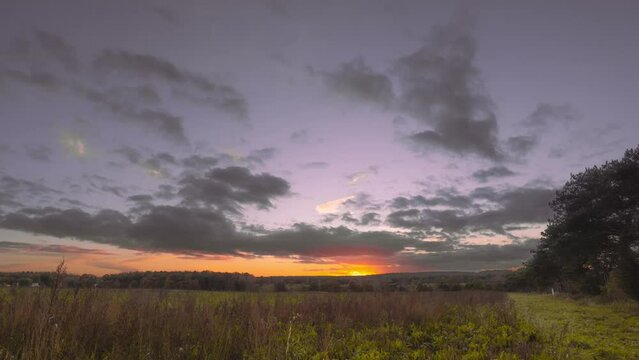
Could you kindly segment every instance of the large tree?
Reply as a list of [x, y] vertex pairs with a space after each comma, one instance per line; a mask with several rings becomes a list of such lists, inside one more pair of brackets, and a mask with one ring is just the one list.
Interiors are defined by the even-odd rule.
[[639, 298], [639, 147], [626, 151], [622, 159], [607, 162], [603, 165], [590, 168], [581, 173], [571, 175], [571, 178], [558, 193], [550, 205], [554, 213], [531, 260], [527, 262], [522, 272], [532, 285], [543, 286], [556, 284], [568, 290], [595, 293], [600, 293], [613, 273], [625, 292], [635, 298]]

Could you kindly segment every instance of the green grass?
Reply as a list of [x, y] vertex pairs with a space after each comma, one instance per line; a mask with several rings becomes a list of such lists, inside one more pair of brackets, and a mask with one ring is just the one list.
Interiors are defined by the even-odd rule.
[[546, 295], [510, 294], [520, 317], [535, 327], [550, 336], [557, 336], [562, 344], [572, 351], [571, 359], [639, 359], [639, 304], [630, 302], [622, 303], [621, 302], [604, 304], [596, 303], [594, 299], [574, 300], [563, 297]]
[[636, 304], [618, 304], [598, 305], [547, 296], [512, 294], [485, 291], [378, 293], [229, 293], [218, 292], [90, 289], [83, 290], [17, 289], [0, 289], [0, 359], [269, 359], [366, 359], [513, 360], [598, 359], [638, 359], [639, 322]]
[[515, 310], [505, 293], [477, 291], [406, 293], [229, 293], [135, 290], [110, 290], [100, 289], [73, 291], [63, 290], [55, 295], [47, 289], [14, 289], [7, 291], [0, 290], [0, 359], [291, 359], [405, 359], [474, 360], [555, 359], [551, 341], [517, 318]]

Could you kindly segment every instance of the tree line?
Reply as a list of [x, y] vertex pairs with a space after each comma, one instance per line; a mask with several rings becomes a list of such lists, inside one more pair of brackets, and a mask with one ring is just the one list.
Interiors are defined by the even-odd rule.
[[550, 204], [553, 214], [531, 259], [520, 269], [511, 276], [508, 282], [510, 288], [533, 290], [556, 289], [574, 293], [595, 294], [622, 294], [639, 300], [639, 147], [626, 151], [621, 159], [609, 161], [602, 165], [589, 168], [579, 174], [573, 174]]
[[[444, 291], [454, 291], [474, 289], [487, 290], [503, 290], [506, 271], [496, 271], [473, 273], [428, 273], [376, 275], [359, 277], [345, 276], [288, 276], [258, 277], [245, 273], [227, 273], [203, 271], [202, 272], [149, 271], [112, 274], [101, 276], [63, 274], [61, 286], [67, 288], [151, 289], [168, 289], [218, 291], [272, 291], [276, 292], [295, 291], [344, 292], [370, 292], [374, 291], [387, 292], [416, 291], [420, 292], [437, 290]], [[27, 287], [37, 283], [41, 287], [51, 287], [56, 274], [50, 273], [20, 272], [22, 273], [0, 273], [0, 286]]]

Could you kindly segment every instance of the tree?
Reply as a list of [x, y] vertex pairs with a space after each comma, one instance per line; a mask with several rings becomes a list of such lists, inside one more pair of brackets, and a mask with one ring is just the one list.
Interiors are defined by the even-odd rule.
[[607, 162], [603, 165], [593, 167], [571, 177], [550, 204], [554, 213], [531, 260], [522, 269], [530, 284], [543, 285], [557, 284], [567, 290], [596, 294], [602, 291], [613, 269], [619, 274], [621, 286], [628, 295], [639, 299], [639, 147], [626, 151], [622, 159]]

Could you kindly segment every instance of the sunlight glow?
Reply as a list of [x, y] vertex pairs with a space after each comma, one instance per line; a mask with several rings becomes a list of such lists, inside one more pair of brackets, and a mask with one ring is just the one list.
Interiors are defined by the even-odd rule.
[[333, 200], [323, 203], [317, 205], [315, 208], [316, 211], [321, 214], [331, 213], [337, 211], [345, 202], [354, 198], [356, 196], [352, 195], [350, 196], [349, 196]]

